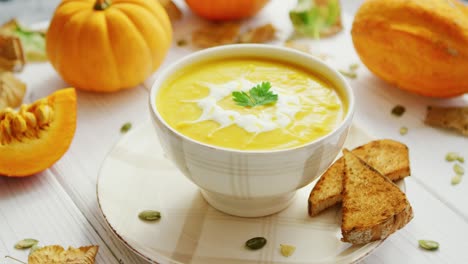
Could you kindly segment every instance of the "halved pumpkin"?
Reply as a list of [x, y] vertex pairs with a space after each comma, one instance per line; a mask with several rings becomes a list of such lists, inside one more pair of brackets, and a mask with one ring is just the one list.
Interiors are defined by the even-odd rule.
[[32, 175], [47, 169], [63, 156], [69, 147], [74, 136], [76, 125], [76, 93], [74, 88], [68, 88], [57, 91], [29, 105], [22, 105], [18, 111], [8, 108], [0, 110], [0, 175], [5, 176], [19, 177]]

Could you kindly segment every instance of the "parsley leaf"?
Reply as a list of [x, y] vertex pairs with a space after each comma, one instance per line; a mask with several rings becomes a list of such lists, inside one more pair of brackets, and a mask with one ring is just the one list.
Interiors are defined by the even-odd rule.
[[254, 107], [260, 105], [264, 105], [276, 102], [278, 99], [278, 95], [270, 91], [271, 86], [271, 82], [263, 82], [257, 85], [250, 89], [248, 93], [241, 91], [236, 91], [232, 92], [233, 99], [238, 105], [246, 107]]

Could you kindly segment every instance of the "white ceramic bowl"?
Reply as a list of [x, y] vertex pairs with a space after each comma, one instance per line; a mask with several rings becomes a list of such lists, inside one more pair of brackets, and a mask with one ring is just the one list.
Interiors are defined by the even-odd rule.
[[[217, 47], [196, 52], [183, 58], [163, 71], [151, 88], [149, 104], [151, 109], [151, 116], [161, 144], [166, 154], [186, 176], [191, 181], [200, 188], [203, 196], [211, 205], [219, 210], [232, 215], [247, 217], [254, 217], [263, 216], [275, 213], [285, 208], [293, 201], [296, 190], [310, 183], [324, 172], [333, 161], [343, 146], [351, 123], [355, 105], [355, 100], [351, 88], [340, 74], [322, 62], [302, 52], [280, 47], [258, 44], [237, 44]], [[205, 144], [194, 140], [180, 133], [168, 125], [158, 112], [155, 102], [159, 89], [166, 79], [185, 67], [205, 61], [216, 60], [234, 57], [246, 57], [267, 58], [290, 63], [310, 69], [333, 83], [335, 87], [339, 89], [348, 102], [347, 114], [342, 122], [335, 130], [323, 137], [301, 146], [283, 150], [265, 151], [248, 151], [229, 149]]]

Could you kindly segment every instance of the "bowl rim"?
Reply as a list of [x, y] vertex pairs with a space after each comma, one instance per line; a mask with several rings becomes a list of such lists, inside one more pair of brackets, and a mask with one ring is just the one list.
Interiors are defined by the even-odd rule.
[[[260, 154], [283, 153], [306, 148], [312, 145], [319, 144], [346, 128], [346, 124], [351, 124], [355, 110], [355, 97], [352, 88], [346, 79], [336, 70], [330, 66], [309, 54], [289, 48], [264, 44], [229, 44], [200, 50], [183, 57], [172, 63], [158, 74], [150, 89], [149, 103], [152, 117], [157, 119], [168, 129], [179, 137], [192, 143], [208, 148], [231, 153], [254, 154]], [[328, 76], [322, 76], [336, 86], [341, 87], [348, 102], [348, 110], [345, 117], [340, 124], [327, 134], [305, 144], [289, 148], [269, 150], [244, 150], [224, 147], [208, 144], [191, 138], [181, 133], [168, 124], [160, 114], [156, 106], [156, 97], [159, 89], [165, 81], [179, 70], [202, 61], [213, 54], [220, 53], [226, 57], [239, 57], [246, 56], [233, 53], [239, 51], [244, 51], [247, 50], [259, 50], [258, 58], [268, 58], [268, 55], [264, 55], [264, 51], [275, 52], [280, 52], [286, 55], [291, 55], [303, 57], [310, 62], [317, 65], [325, 71], [335, 76], [338, 82], [330, 80]], [[282, 61], [296, 66], [305, 67], [285, 56]], [[273, 60], [281, 61], [281, 59], [275, 59]]]

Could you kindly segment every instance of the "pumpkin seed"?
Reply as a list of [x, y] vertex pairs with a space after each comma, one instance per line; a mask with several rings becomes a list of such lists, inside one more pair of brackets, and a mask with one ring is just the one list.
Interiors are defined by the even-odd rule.
[[453, 152], [448, 152], [450, 153], [447, 153], [445, 157], [446, 161], [452, 162], [453, 161], [457, 160], [459, 156], [457, 153]]
[[462, 178], [462, 176], [457, 174], [457, 176], [456, 174], [453, 178], [452, 176], [451, 183], [453, 185], [457, 185], [461, 182]]
[[246, 247], [252, 250], [257, 250], [262, 248], [266, 245], [267, 241], [264, 237], [255, 237], [246, 241], [245, 244]]
[[418, 242], [420, 247], [427, 250], [437, 250], [439, 247], [439, 243], [435, 241], [429, 240], [419, 240]]
[[454, 172], [458, 175], [463, 175], [464, 173], [464, 168], [462, 167], [458, 164], [454, 164], [453, 168]]
[[350, 71], [355, 71], [359, 68], [359, 64], [358, 63], [354, 63], [350, 65], [349, 68]]
[[17, 249], [27, 249], [32, 247], [38, 243], [38, 240], [29, 238], [25, 239], [24, 239], [17, 242], [14, 246]]
[[126, 122], [128, 123], [123, 124], [120, 130], [121, 133], [125, 133], [129, 131], [132, 127], [132, 124], [130, 122]]
[[357, 78], [357, 74], [358, 73], [349, 71], [343, 70], [338, 70], [338, 73], [339, 71], [342, 75], [351, 79], [355, 79]]
[[19, 115], [15, 115], [15, 116], [12, 120], [12, 124], [13, 130], [15, 133], [16, 134], [20, 134], [26, 131], [27, 130], [27, 126], [26, 121], [23, 117]]
[[464, 157], [458, 156], [457, 159], [457, 161], [461, 162], [459, 163], [464, 163], [465, 159], [464, 161]]
[[283, 244], [280, 244], [280, 251], [283, 256], [288, 257], [290, 256], [295, 252], [296, 248], [295, 246]]
[[392, 110], [391, 113], [396, 116], [399, 117], [403, 115], [404, 114], [406, 110], [404, 106], [400, 105], [396, 105]]
[[161, 217], [161, 215], [159, 211], [151, 210], [146, 210], [141, 212], [140, 212], [138, 216], [141, 220], [146, 221], [156, 221], [160, 219]]
[[400, 133], [400, 135], [406, 135], [408, 132], [408, 128], [406, 127], [401, 127], [399, 131]]
[[25, 112], [23, 115], [24, 118], [29, 128], [35, 128], [37, 125], [37, 120], [34, 114], [33, 114], [29, 112]]
[[48, 124], [52, 121], [53, 110], [52, 109], [49, 105], [45, 104], [43, 104], [38, 107], [35, 112], [39, 126], [42, 127]]
[[181, 40], [178, 40], [176, 44], [178, 45], [176, 46], [182, 47], [180, 46], [185, 46], [189, 43], [186, 42], [188, 41], [184, 39], [179, 39]]

